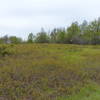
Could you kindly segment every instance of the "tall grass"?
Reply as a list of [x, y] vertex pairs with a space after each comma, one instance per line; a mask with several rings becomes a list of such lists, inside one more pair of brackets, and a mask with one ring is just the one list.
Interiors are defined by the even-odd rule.
[[[85, 100], [89, 100], [93, 97], [94, 99], [96, 94], [96, 98], [99, 98], [99, 93], [100, 73], [100, 60], [99, 62], [100, 56], [100, 46], [84, 46], [80, 45], [50, 44], [19, 44], [17, 45], [0, 45], [0, 100], [79, 100], [84, 100], [82, 99], [80, 99], [80, 95]], [[86, 98], [85, 98], [87, 94], [91, 95], [90, 97]], [[96, 87], [96, 92], [95, 90]]]

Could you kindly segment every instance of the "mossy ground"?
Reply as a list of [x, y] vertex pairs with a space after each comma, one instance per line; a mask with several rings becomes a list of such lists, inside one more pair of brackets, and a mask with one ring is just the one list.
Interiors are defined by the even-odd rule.
[[99, 100], [100, 96], [100, 46], [96, 45], [97, 46], [77, 45], [56, 44], [20, 44], [16, 45], [0, 45], [1, 50], [0, 53], [0, 100]]

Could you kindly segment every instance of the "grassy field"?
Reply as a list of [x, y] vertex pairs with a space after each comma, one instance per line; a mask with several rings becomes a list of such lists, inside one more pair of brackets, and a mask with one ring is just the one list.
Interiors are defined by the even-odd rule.
[[76, 45], [56, 44], [19, 44], [17, 45], [0, 45], [0, 100], [100, 100], [100, 46], [89, 46], [85, 45], [85, 46], [80, 45]]

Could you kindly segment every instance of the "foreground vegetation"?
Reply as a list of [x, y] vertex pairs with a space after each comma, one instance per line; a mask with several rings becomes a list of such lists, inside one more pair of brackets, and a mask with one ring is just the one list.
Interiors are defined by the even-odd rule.
[[99, 45], [93, 46], [88, 45], [81, 46], [83, 45], [69, 45], [61, 44], [63, 45], [57, 44], [19, 44], [17, 45], [13, 44], [9, 45], [4, 44], [0, 45], [0, 100], [99, 100], [100, 96], [100, 47]]

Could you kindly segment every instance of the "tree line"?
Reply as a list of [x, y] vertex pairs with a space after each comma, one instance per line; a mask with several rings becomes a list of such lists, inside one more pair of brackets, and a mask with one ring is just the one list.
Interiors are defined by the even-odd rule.
[[82, 24], [79, 24], [77, 21], [72, 23], [69, 27], [65, 28], [54, 28], [51, 32], [47, 32], [43, 29], [41, 29], [41, 31], [35, 35], [33, 33], [29, 33], [28, 38], [26, 41], [23, 41], [22, 38], [21, 38], [14, 36], [9, 36], [11, 37], [5, 36], [0, 38], [0, 43], [16, 43], [14, 44], [23, 43], [55, 43], [70, 44], [92, 44], [97, 45], [95, 44], [100, 44], [100, 18], [97, 19], [90, 22], [87, 22], [85, 19]]

